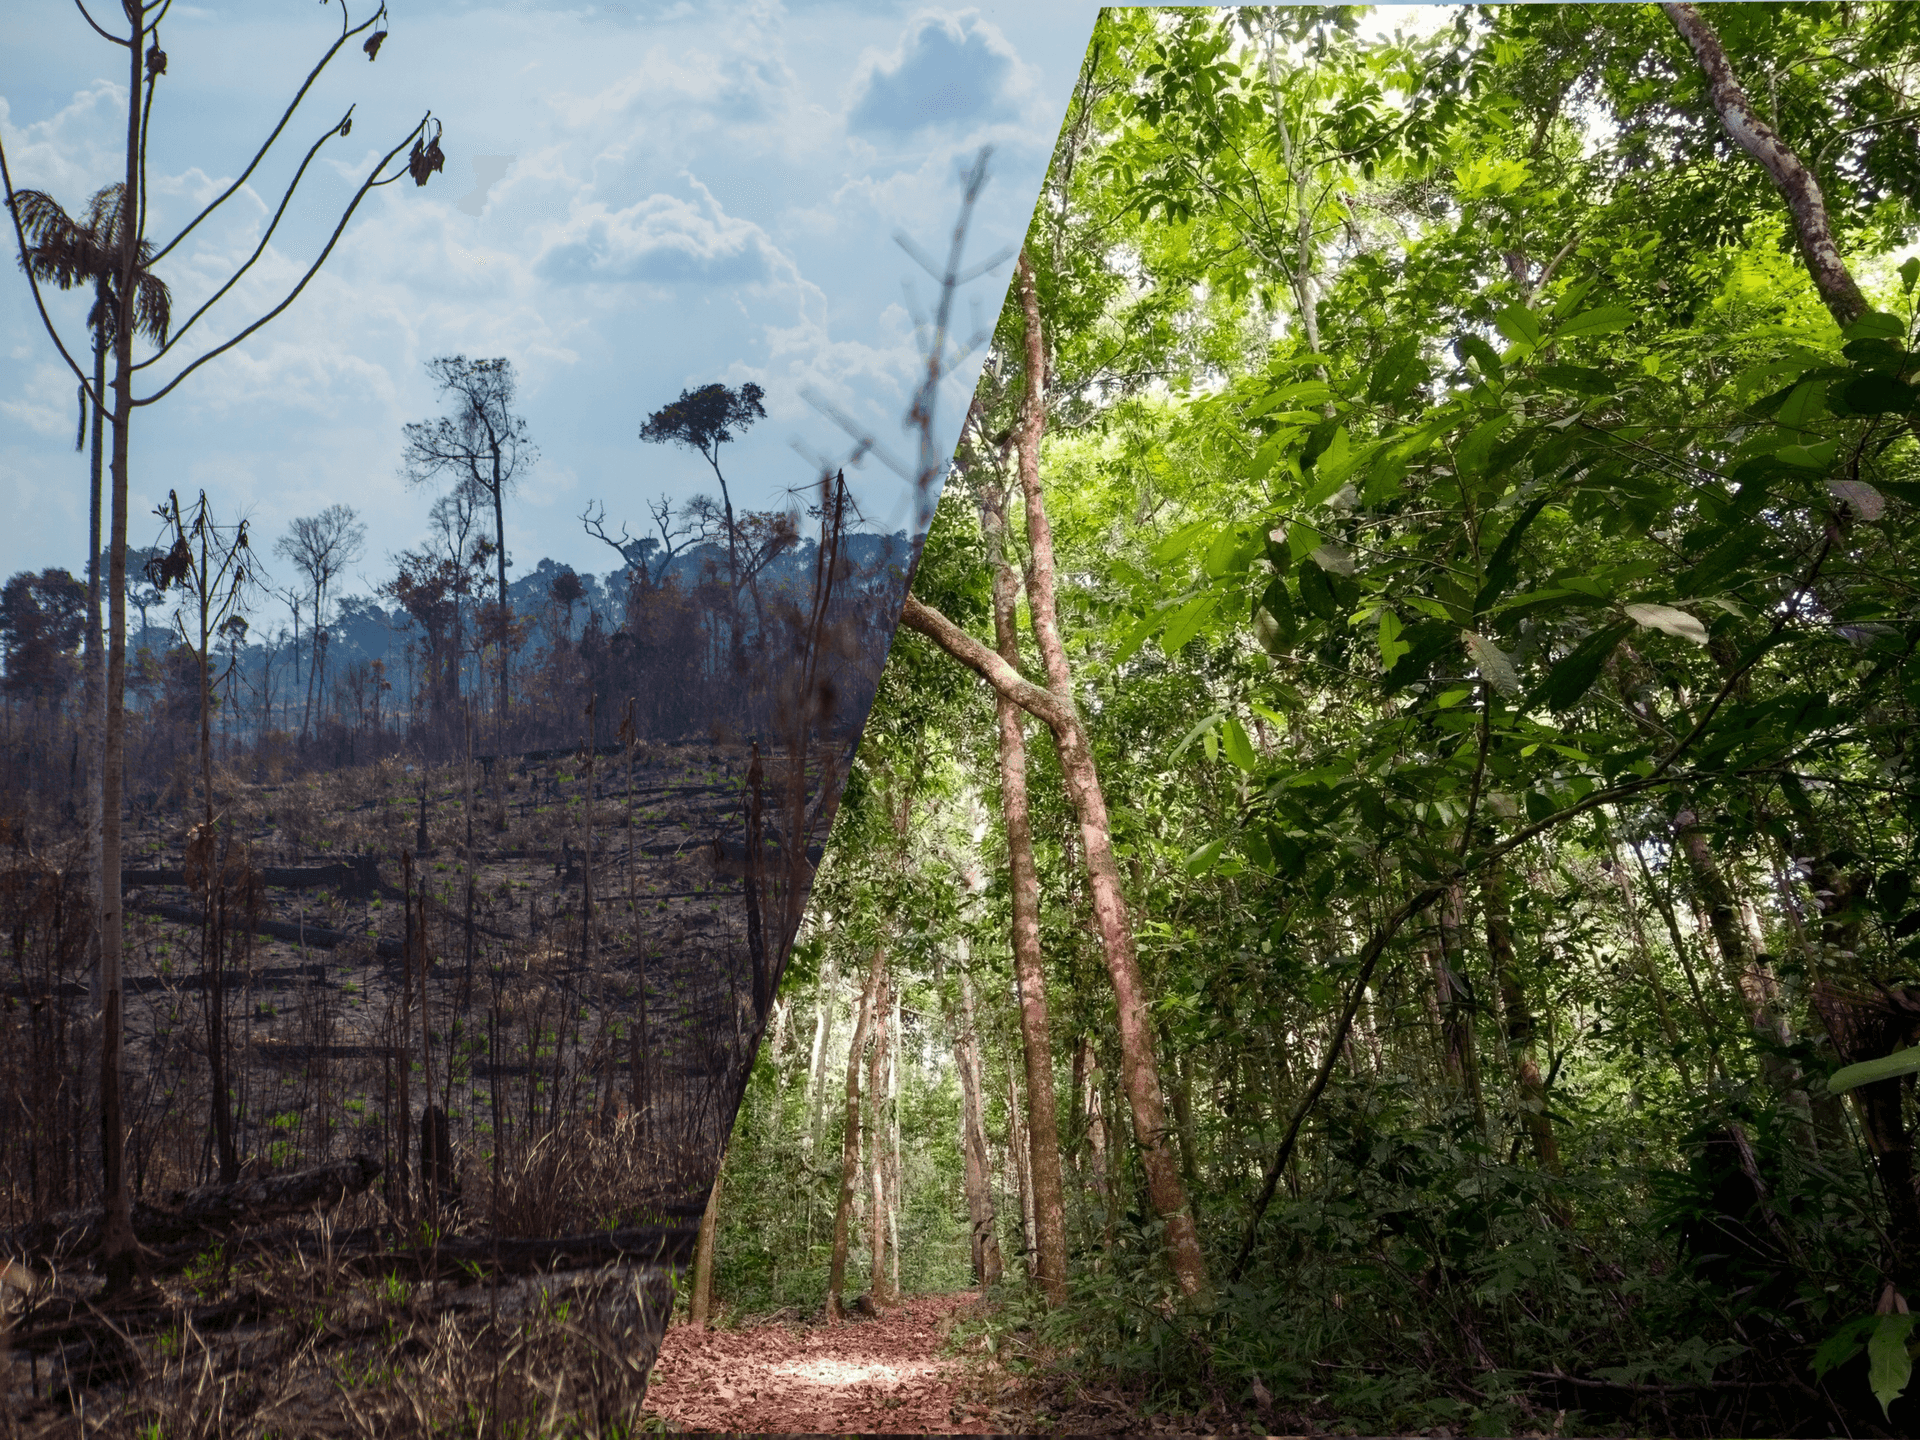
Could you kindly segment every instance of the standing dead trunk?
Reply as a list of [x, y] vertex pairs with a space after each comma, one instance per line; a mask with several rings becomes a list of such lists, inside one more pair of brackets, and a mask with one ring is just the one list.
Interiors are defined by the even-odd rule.
[[885, 963], [885, 949], [876, 945], [870, 973], [856, 1006], [856, 1021], [847, 1064], [845, 1122], [839, 1192], [834, 1224], [827, 1305], [830, 1322], [837, 1322], [844, 1314], [842, 1299], [855, 1188], [859, 1168], [860, 1148], [860, 1064], [866, 1041], [873, 1000]]
[[[1040, 889], [1033, 847], [1027, 781], [1023, 711], [1010, 697], [996, 694], [1002, 811], [1008, 849], [1013, 948], [1029, 1109], [1027, 1168], [1034, 1182], [1035, 1242], [1034, 1277], [1052, 1305], [1066, 1299], [1066, 1253], [1064, 1203], [1048, 1007], [1039, 924]], [[993, 604], [997, 652], [1016, 669], [1021, 661], [1016, 615], [1018, 585], [1010, 553], [1004, 495], [991, 487], [982, 495], [981, 514], [991, 552]]]

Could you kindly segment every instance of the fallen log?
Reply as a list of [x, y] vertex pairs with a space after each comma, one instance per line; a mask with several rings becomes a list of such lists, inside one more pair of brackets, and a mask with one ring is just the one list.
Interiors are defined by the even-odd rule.
[[[325, 865], [297, 867], [265, 866], [256, 872], [267, 887], [297, 889], [332, 886], [349, 896], [372, 895], [381, 889], [377, 858], [371, 856], [360, 856]], [[185, 887], [186, 881], [184, 869], [163, 867], [156, 869], [123, 869], [122, 887], [149, 886]]]
[[[135, 1237], [146, 1246], [170, 1246], [196, 1241], [248, 1224], [335, 1203], [369, 1188], [383, 1166], [370, 1156], [358, 1155], [309, 1169], [172, 1193], [159, 1203], [138, 1198], [131, 1207]], [[86, 1256], [96, 1246], [103, 1215], [102, 1211], [66, 1212], [0, 1233], [0, 1251], [47, 1259]]]
[[[290, 922], [261, 919], [244, 926], [254, 933], [322, 949], [333, 949], [356, 943], [371, 944], [378, 958], [396, 960], [404, 956], [404, 942], [398, 939], [369, 937], [363, 933], [347, 932]], [[191, 907], [157, 902], [144, 902], [126, 907], [188, 925], [199, 926], [205, 923], [204, 913]]]

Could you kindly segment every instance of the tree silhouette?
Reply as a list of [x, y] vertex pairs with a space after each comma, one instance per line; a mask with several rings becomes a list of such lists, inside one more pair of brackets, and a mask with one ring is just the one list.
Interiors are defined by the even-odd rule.
[[677, 400], [651, 414], [638, 435], [646, 443], [674, 443], [702, 454], [714, 471], [721, 488], [728, 548], [730, 596], [736, 604], [740, 581], [734, 516], [729, 487], [718, 461], [719, 448], [766, 414], [763, 404], [764, 390], [755, 382], [745, 382], [737, 390], [718, 383], [683, 392]]
[[366, 530], [351, 507], [337, 503], [314, 516], [296, 518], [275, 544], [275, 552], [293, 562], [308, 578], [312, 598], [313, 631], [316, 647], [315, 665], [310, 666], [306, 708], [303, 713], [302, 740], [306, 738], [315, 688], [314, 672], [318, 670], [321, 701], [324, 712], [324, 643], [322, 639], [324, 592], [331, 579], [363, 555]]
[[[503, 497], [522, 471], [538, 461], [538, 451], [529, 440], [524, 419], [511, 413], [517, 381], [512, 363], [504, 357], [469, 361], [463, 354], [430, 360], [428, 368], [452, 402], [452, 413], [433, 420], [407, 423], [403, 473], [409, 484], [423, 484], [450, 473], [491, 500], [494, 511], [498, 606], [501, 616], [509, 615], [506, 578], [507, 556], [504, 540]], [[508, 707], [508, 647], [503, 638], [499, 648], [499, 717], [503, 727]]]

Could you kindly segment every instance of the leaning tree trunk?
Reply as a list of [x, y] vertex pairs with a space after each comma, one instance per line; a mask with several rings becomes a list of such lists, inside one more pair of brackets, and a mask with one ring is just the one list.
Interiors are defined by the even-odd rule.
[[[1028, 1104], [1028, 1166], [1034, 1185], [1035, 1249], [1034, 1277], [1051, 1305], [1063, 1304], [1066, 1297], [1066, 1252], [1064, 1202], [1048, 1006], [1039, 924], [1040, 890], [1032, 839], [1022, 710], [1009, 696], [996, 693], [1002, 811], [1007, 843], [1012, 915], [1011, 936], [1019, 1001]], [[982, 496], [981, 513], [991, 553], [993, 607], [998, 654], [1012, 667], [1020, 664], [1016, 610], [1018, 585], [1009, 551], [1004, 496], [991, 487]]]
[[1129, 1101], [1150, 1203], [1164, 1225], [1168, 1257], [1181, 1291], [1195, 1296], [1209, 1289], [1206, 1266], [1189, 1202], [1169, 1138], [1148, 1003], [1112, 843], [1111, 827], [1089, 739], [1073, 698], [1073, 682], [1060, 633], [1055, 603], [1055, 559], [1039, 476], [1039, 449], [1045, 422], [1045, 352], [1033, 272], [1023, 251], [1019, 261], [1020, 293], [1026, 321], [1026, 412], [1017, 434], [1020, 480], [1025, 501], [1030, 559], [1027, 575], [1030, 622], [1046, 668], [1049, 687], [1066, 710], [1069, 722], [1056, 732], [1061, 769], [1079, 821], [1094, 910], [1116, 1001], [1123, 1087]]
[[698, 1232], [690, 1305], [690, 1323], [696, 1329], [704, 1329], [707, 1325], [711, 1303], [712, 1273], [717, 1225], [724, 1175], [724, 1155], [720, 1166], [717, 1170]]

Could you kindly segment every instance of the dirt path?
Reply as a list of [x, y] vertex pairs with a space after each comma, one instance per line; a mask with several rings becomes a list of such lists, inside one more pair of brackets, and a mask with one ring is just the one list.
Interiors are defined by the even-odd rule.
[[668, 1331], [652, 1374], [647, 1409], [681, 1430], [746, 1432], [988, 1433], [985, 1407], [963, 1391], [963, 1364], [937, 1355], [952, 1314], [979, 1297], [970, 1293], [912, 1297], [873, 1320], [852, 1320], [837, 1326], [762, 1325], [726, 1332], [702, 1332], [683, 1325]]

